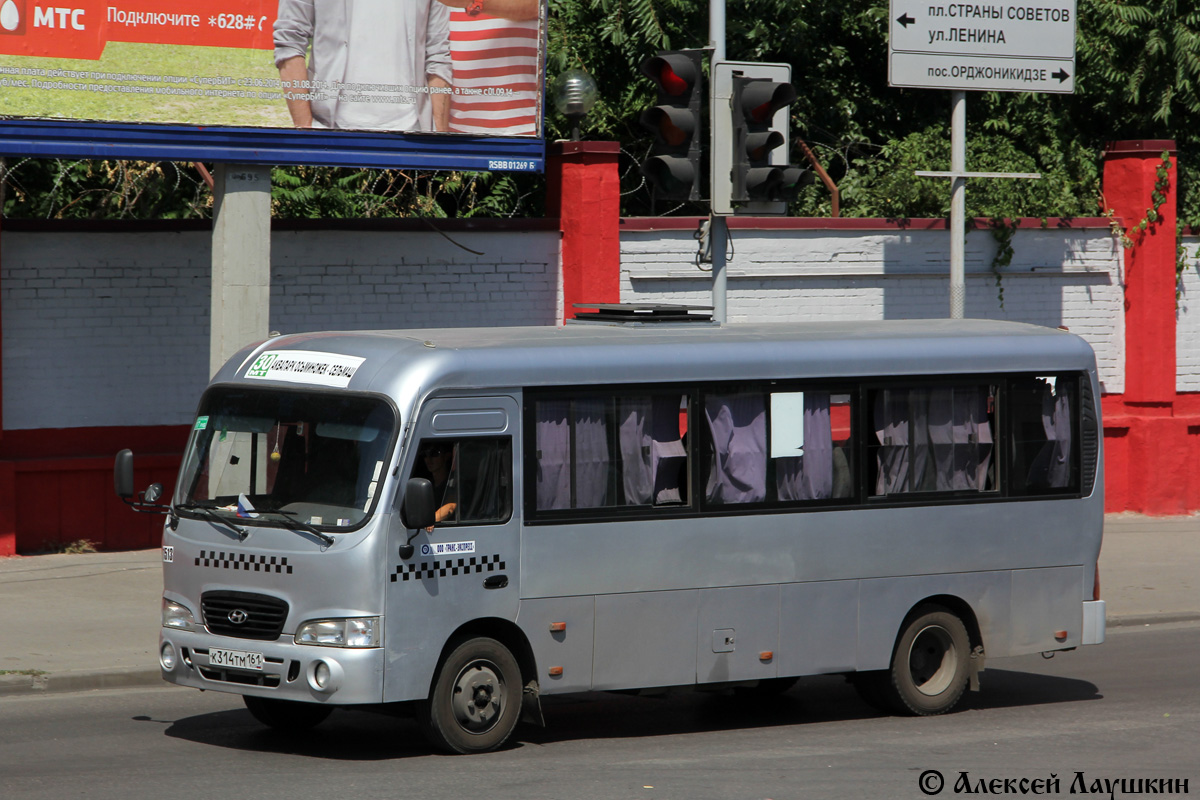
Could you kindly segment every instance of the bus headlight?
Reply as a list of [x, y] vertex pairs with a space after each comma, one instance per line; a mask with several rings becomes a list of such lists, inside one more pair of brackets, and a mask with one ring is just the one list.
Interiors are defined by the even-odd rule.
[[382, 619], [378, 617], [309, 620], [298, 627], [294, 639], [297, 644], [352, 648], [373, 648], [382, 646]]
[[162, 627], [183, 630], [193, 630], [195, 626], [194, 617], [192, 613], [186, 606], [164, 597], [162, 601]]

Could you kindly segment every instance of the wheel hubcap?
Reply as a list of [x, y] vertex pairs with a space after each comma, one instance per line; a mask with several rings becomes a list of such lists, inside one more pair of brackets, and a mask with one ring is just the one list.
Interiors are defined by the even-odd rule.
[[502, 715], [505, 707], [503, 681], [495, 665], [487, 661], [475, 661], [464, 667], [455, 680], [451, 703], [454, 716], [460, 726], [471, 733], [485, 733], [495, 726]]
[[927, 696], [935, 696], [946, 690], [955, 679], [957, 668], [957, 652], [952, 638], [946, 629], [936, 625], [923, 628], [914, 639], [909, 651], [908, 661], [911, 678], [917, 691]]

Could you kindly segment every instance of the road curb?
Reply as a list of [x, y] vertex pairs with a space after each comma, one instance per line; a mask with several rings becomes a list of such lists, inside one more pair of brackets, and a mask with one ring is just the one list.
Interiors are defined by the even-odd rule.
[[1200, 621], [1200, 610], [1190, 612], [1167, 612], [1152, 614], [1142, 614], [1113, 617], [1108, 618], [1106, 622], [1107, 627], [1114, 628], [1134, 627], [1155, 624], [1161, 624]]
[[103, 670], [29, 674], [25, 673], [0, 675], [0, 697], [19, 694], [38, 693], [66, 693], [105, 689], [128, 688], [147, 688], [168, 685], [162, 680], [160, 669], [130, 668], [116, 668]]

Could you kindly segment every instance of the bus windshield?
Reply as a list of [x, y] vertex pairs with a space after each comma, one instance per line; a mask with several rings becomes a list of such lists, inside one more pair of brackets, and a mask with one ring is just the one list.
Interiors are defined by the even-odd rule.
[[288, 517], [302, 524], [334, 531], [358, 527], [372, 511], [383, 478], [396, 417], [390, 405], [377, 397], [219, 387], [210, 391], [202, 401], [174, 502], [179, 510], [236, 515], [245, 521], [284, 525]]

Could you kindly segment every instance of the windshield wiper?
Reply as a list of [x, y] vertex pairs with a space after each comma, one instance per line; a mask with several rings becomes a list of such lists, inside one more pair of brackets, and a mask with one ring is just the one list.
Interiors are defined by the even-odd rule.
[[174, 506], [175, 509], [189, 511], [196, 511], [213, 523], [219, 524], [232, 530], [238, 535], [239, 541], [244, 541], [249, 534], [248, 530], [233, 523], [216, 513], [218, 506], [207, 505], [195, 503], [181, 503]]
[[306, 532], [318, 537], [326, 546], [330, 546], [336, 542], [334, 537], [319, 530], [310, 524], [298, 518], [297, 513], [276, 509], [272, 510], [256, 509], [254, 513], [261, 515], [277, 515], [283, 518], [286, 527], [292, 530]]

